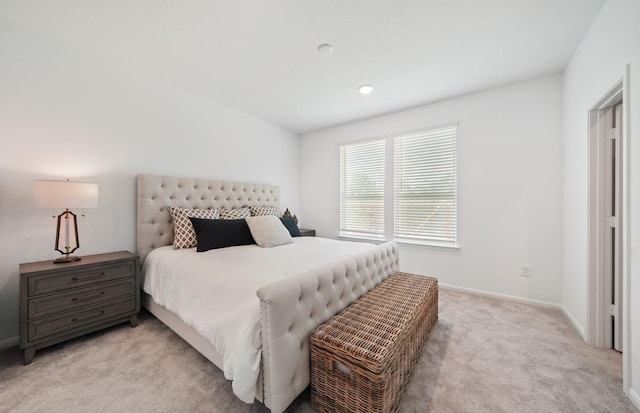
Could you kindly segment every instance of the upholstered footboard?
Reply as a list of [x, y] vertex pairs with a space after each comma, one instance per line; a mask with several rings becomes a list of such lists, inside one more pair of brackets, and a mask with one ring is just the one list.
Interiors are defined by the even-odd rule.
[[274, 413], [283, 412], [290, 404], [310, 383], [310, 352], [309, 337], [311, 332], [390, 275], [399, 271], [398, 244], [389, 242], [378, 246], [364, 254], [339, 260], [331, 264], [263, 287], [257, 293], [260, 300], [261, 319], [262, 362], [264, 386], [264, 403]]

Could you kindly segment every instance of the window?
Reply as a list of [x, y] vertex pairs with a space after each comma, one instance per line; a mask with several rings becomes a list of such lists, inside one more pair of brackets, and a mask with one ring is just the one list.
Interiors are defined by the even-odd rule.
[[387, 139], [381, 139], [340, 146], [340, 236], [375, 239], [392, 239], [403, 242], [449, 246], [457, 246], [457, 187], [456, 144], [457, 124], [443, 126], [395, 136], [389, 139], [389, 157], [385, 158]]
[[447, 127], [396, 136], [394, 142], [394, 239], [403, 241], [456, 245], [456, 126]]
[[349, 237], [381, 239], [385, 239], [384, 226], [385, 170], [385, 139], [381, 139], [373, 141], [344, 145], [340, 146], [340, 235]]

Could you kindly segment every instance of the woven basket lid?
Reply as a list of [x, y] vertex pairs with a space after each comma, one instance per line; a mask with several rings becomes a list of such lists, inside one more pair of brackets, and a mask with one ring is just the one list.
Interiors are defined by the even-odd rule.
[[398, 346], [394, 345], [409, 329], [409, 324], [421, 322], [414, 316], [426, 302], [426, 298], [437, 282], [435, 278], [403, 273], [396, 273], [385, 280], [375, 288], [363, 296], [340, 313], [314, 331], [311, 338], [313, 344], [351, 361], [373, 372], [383, 371], [388, 364], [392, 362], [394, 354], [399, 351]]

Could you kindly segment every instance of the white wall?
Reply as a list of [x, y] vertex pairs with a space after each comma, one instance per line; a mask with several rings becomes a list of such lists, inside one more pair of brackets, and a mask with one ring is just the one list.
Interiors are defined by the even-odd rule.
[[61, 179], [68, 178], [99, 183], [99, 208], [86, 211], [86, 217], [79, 219], [80, 255], [118, 250], [135, 251], [136, 174], [152, 173], [277, 184], [281, 186], [282, 206], [297, 212], [299, 208], [299, 139], [297, 135], [247, 115], [138, 75], [124, 74], [89, 56], [0, 20], [0, 252], [0, 345], [12, 343], [18, 333], [18, 263], [55, 258], [57, 253], [53, 251], [55, 224], [50, 211], [34, 208], [32, 198], [33, 178]]
[[631, 63], [630, 86], [630, 153], [630, 217], [631, 229], [630, 240], [631, 246], [630, 257], [631, 273], [630, 294], [632, 298], [629, 323], [631, 327], [630, 335], [632, 345], [624, 349], [631, 362], [631, 398], [640, 409], [640, 312], [640, 219], [640, 161], [640, 147], [638, 143], [640, 127], [640, 2], [636, 0], [609, 0], [604, 6], [565, 70], [564, 77], [564, 262], [563, 276], [564, 288], [563, 303], [580, 325], [586, 328], [587, 318], [587, 253], [588, 121], [588, 110], [623, 76], [626, 64]]
[[[557, 304], [561, 303], [562, 235], [561, 177], [562, 167], [562, 80], [559, 74], [487, 91], [303, 135], [301, 150], [301, 178], [302, 210], [300, 214], [303, 226], [316, 229], [319, 236], [336, 238], [339, 228], [339, 145], [343, 143], [455, 121], [459, 121], [458, 137], [459, 251], [421, 247], [401, 246], [400, 262], [402, 270], [436, 276], [442, 283]], [[531, 279], [519, 276], [521, 265], [531, 265]]]

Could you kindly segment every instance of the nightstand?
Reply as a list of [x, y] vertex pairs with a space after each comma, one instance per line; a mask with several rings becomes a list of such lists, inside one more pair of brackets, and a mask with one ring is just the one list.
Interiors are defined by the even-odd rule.
[[300, 229], [301, 236], [306, 236], [315, 237], [315, 229], [306, 229], [300, 228], [299, 231]]
[[53, 260], [20, 264], [20, 346], [24, 353], [24, 364], [31, 363], [36, 350], [101, 329], [123, 322], [129, 321], [134, 328], [137, 324], [137, 316], [140, 306], [139, 256], [122, 250], [121, 252], [85, 256], [79, 261], [62, 264], [54, 264]]

